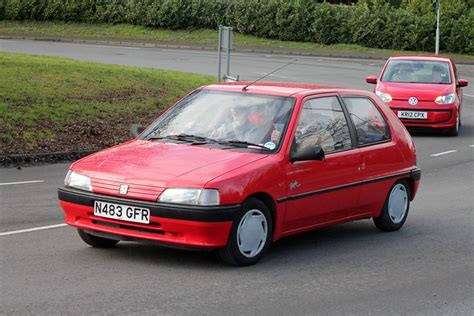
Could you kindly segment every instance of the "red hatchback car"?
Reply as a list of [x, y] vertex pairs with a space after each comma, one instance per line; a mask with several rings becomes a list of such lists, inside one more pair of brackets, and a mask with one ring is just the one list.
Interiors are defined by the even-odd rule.
[[376, 84], [375, 92], [396, 114], [406, 127], [427, 128], [431, 129], [446, 130], [450, 136], [457, 136], [461, 123], [461, 108], [463, 96], [461, 88], [468, 86], [468, 81], [459, 79], [454, 61], [446, 57], [432, 56], [397, 56], [388, 58], [378, 78], [372, 76], [366, 78], [367, 83]]
[[271, 243], [283, 237], [316, 228], [364, 218], [373, 218], [376, 226], [383, 231], [397, 231], [404, 223], [418, 187], [421, 173], [417, 167], [414, 143], [404, 127], [393, 113], [372, 92], [299, 84], [260, 83], [249, 85], [240, 82], [205, 86], [193, 91], [168, 110], [133, 140], [88, 156], [72, 164], [65, 180], [65, 187], [59, 189], [59, 198], [67, 224], [78, 228], [79, 234], [86, 243], [95, 247], [112, 247], [120, 240], [153, 241], [167, 246], [187, 248], [218, 249], [226, 262], [236, 265], [249, 265], [257, 262]]

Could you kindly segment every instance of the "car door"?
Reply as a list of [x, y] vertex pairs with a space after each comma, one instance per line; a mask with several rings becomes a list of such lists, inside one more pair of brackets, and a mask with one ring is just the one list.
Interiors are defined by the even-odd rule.
[[344, 110], [337, 95], [321, 95], [303, 99], [296, 129], [293, 138], [292, 150], [301, 150], [307, 146], [321, 145], [325, 153], [325, 159], [314, 161], [298, 161], [288, 163], [286, 173], [289, 186], [286, 200], [285, 230], [289, 232], [337, 221], [348, 217], [351, 209], [355, 207], [359, 197], [359, 186], [355, 185], [360, 179], [361, 156], [359, 150], [355, 147], [354, 136], [348, 125], [347, 114]]
[[400, 167], [404, 159], [401, 154], [391, 136], [390, 129], [382, 113], [378, 108], [375, 101], [366, 96], [354, 95], [343, 96], [343, 101], [355, 128], [357, 136], [357, 145], [360, 151], [362, 161], [361, 172], [363, 179], [363, 185], [361, 186], [359, 208], [356, 214], [373, 214], [378, 212], [382, 207], [391, 186], [394, 180], [392, 176]]

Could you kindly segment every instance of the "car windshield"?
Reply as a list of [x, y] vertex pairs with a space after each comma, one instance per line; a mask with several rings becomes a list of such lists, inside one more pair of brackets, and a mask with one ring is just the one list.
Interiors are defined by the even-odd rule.
[[435, 84], [451, 84], [451, 79], [449, 65], [447, 62], [412, 60], [390, 60], [386, 68], [382, 77], [382, 82], [401, 82], [412, 83]]
[[295, 98], [278, 96], [208, 90], [204, 89], [194, 92], [182, 100], [145, 131], [141, 138], [150, 140], [161, 139], [176, 141], [190, 142], [196, 144], [222, 144], [233, 147], [250, 148], [268, 151], [278, 150], [295, 102]]

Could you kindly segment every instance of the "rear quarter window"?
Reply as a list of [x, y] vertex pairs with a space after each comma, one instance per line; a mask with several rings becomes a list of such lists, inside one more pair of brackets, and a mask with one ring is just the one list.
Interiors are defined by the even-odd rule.
[[379, 110], [369, 98], [363, 97], [344, 97], [344, 102], [349, 113], [352, 121], [356, 130], [358, 142], [358, 146], [364, 146], [386, 141], [390, 139], [390, 130], [386, 121]]

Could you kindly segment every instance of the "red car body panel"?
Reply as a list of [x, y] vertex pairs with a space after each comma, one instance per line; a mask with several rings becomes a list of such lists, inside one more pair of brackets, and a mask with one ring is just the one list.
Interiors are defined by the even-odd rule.
[[[455, 126], [457, 114], [461, 114], [462, 102], [463, 96], [462, 89], [456, 86], [457, 80], [457, 75], [454, 70], [452, 61], [449, 57], [432, 56], [405, 55], [390, 57], [384, 65], [382, 70], [377, 79], [377, 83], [374, 90], [392, 95], [392, 101], [386, 103], [397, 115], [399, 111], [420, 111], [427, 112], [428, 118], [423, 120], [415, 119], [400, 119], [406, 127], [414, 127], [434, 129], [448, 129]], [[448, 62], [451, 80], [451, 84], [427, 84], [415, 83], [383, 82], [381, 80], [390, 60], [435, 61]], [[435, 99], [439, 96], [450, 94], [454, 92], [457, 96], [454, 103], [442, 105], [435, 103]], [[413, 106], [408, 103], [409, 97], [416, 97], [419, 103]]]
[[[107, 233], [116, 234], [132, 238], [138, 238], [160, 242], [177, 246], [201, 248], [217, 248], [225, 246], [232, 223], [233, 222], [202, 222], [165, 218], [151, 217], [150, 224], [131, 223], [127, 222], [126, 225], [121, 221], [94, 216], [92, 208], [68, 202], [60, 201], [60, 205], [65, 211], [65, 219], [66, 223], [72, 226], [84, 229], [96, 230]], [[116, 226], [107, 226], [105, 223]]]
[[[296, 101], [280, 150], [272, 155], [178, 144], [133, 140], [86, 157], [72, 164], [70, 169], [91, 177], [93, 192], [81, 192], [67, 188], [59, 190], [60, 204], [64, 211], [67, 224], [87, 230], [106, 233], [133, 239], [153, 240], [175, 246], [184, 246], [206, 248], [218, 248], [226, 245], [232, 223], [232, 215], [248, 197], [253, 196], [263, 200], [272, 211], [274, 225], [273, 236], [274, 241], [284, 236], [332, 224], [379, 215], [391, 186], [398, 180], [405, 179], [411, 184], [411, 200], [415, 197], [419, 182], [419, 171], [416, 167], [416, 154], [412, 139], [395, 114], [372, 93], [364, 91], [299, 84], [258, 83], [248, 88], [247, 93], [277, 95], [294, 97]], [[302, 161], [293, 163], [289, 161], [291, 146], [304, 100], [319, 96], [360, 96], [369, 98], [376, 104], [390, 128], [391, 139], [381, 143], [328, 154], [324, 161]], [[220, 207], [193, 207], [178, 205], [169, 205], [156, 202], [159, 195], [164, 189], [171, 187], [204, 188], [218, 189], [220, 194]], [[152, 208], [150, 224], [131, 223], [93, 216], [93, 203], [95, 199], [135, 205], [143, 205]], [[245, 83], [207, 85], [201, 89], [241, 92]], [[129, 184], [129, 191], [126, 197], [118, 193], [121, 182]], [[291, 190], [290, 183], [296, 181], [300, 184]]]

